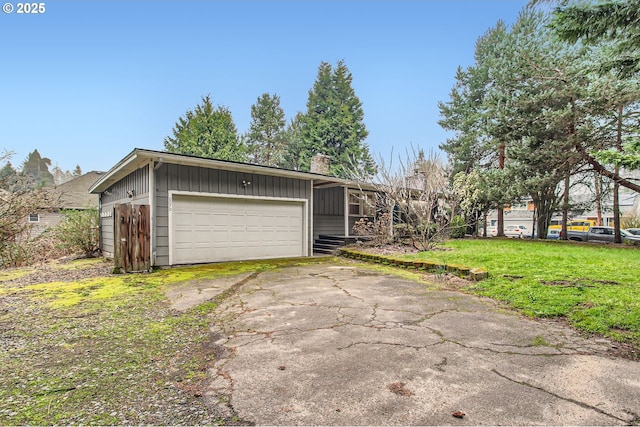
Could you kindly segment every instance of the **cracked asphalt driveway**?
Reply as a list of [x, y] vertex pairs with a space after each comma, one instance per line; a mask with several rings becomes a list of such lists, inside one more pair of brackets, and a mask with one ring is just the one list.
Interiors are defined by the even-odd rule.
[[[422, 283], [355, 266], [318, 264], [242, 276], [235, 293], [220, 305], [212, 328], [218, 359], [210, 374], [212, 379], [206, 399], [230, 416], [263, 425], [640, 425], [640, 363], [609, 356], [610, 342], [602, 339], [587, 339], [558, 322], [530, 320], [500, 308], [492, 301], [452, 291], [437, 290]], [[451, 416], [457, 410], [465, 414], [464, 419]]]

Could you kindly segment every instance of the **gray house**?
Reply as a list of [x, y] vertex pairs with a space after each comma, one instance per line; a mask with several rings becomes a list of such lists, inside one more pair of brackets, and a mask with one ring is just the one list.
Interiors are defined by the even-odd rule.
[[135, 149], [92, 185], [88, 192], [99, 195], [101, 223], [101, 248], [107, 256], [112, 256], [126, 237], [116, 237], [124, 216], [117, 213], [120, 206], [144, 206], [143, 213], [149, 216], [136, 226], [141, 234], [148, 234], [146, 248], [151, 266], [161, 266], [270, 258], [312, 256], [314, 249], [314, 242], [324, 235], [335, 236], [351, 236], [353, 224], [362, 217], [376, 215], [371, 202], [376, 197], [372, 187], [325, 175], [141, 149]]
[[29, 223], [31, 236], [35, 236], [39, 235], [48, 229], [53, 228], [64, 218], [63, 210], [83, 210], [91, 208], [94, 209], [98, 208], [98, 196], [87, 191], [92, 184], [102, 176], [103, 172], [92, 171], [53, 187], [47, 187], [52, 199], [54, 199], [54, 205], [39, 210], [28, 215], [27, 222]]

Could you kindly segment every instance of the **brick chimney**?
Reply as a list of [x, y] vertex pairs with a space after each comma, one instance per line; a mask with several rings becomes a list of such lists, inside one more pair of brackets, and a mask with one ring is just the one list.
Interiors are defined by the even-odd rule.
[[331, 163], [331, 159], [328, 155], [322, 154], [316, 154], [311, 158], [310, 172], [325, 175], [329, 175], [329, 172]]

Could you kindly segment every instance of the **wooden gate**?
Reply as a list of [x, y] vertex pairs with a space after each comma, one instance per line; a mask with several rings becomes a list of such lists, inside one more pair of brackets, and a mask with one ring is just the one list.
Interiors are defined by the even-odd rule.
[[151, 267], [150, 260], [150, 228], [149, 205], [140, 205], [120, 204], [115, 206], [114, 225], [114, 267], [124, 272], [149, 271]]

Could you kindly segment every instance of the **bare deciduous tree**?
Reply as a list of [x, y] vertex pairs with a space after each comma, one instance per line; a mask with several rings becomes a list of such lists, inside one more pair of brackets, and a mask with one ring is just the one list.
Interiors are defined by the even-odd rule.
[[418, 250], [429, 250], [445, 236], [450, 217], [445, 208], [445, 196], [448, 186], [445, 167], [437, 153], [432, 150], [427, 155], [421, 150], [417, 152], [412, 148], [405, 158], [398, 157], [398, 165], [394, 166], [392, 161], [388, 164], [382, 157], [378, 163], [378, 174], [371, 180], [365, 177], [351, 175], [355, 179], [370, 183], [376, 189], [378, 196], [378, 211], [392, 215], [394, 224], [391, 233], [395, 238], [407, 241]]
[[[34, 214], [40, 210], [54, 206], [57, 195], [48, 189], [41, 187], [33, 187], [28, 177], [18, 175], [11, 178], [11, 182], [6, 178], [0, 178], [0, 266], [16, 266], [24, 263], [29, 256], [30, 250], [33, 246], [33, 238], [29, 235], [32, 225], [28, 220], [30, 214]], [[11, 158], [11, 153], [5, 152], [0, 157], [0, 163], [6, 162]]]

